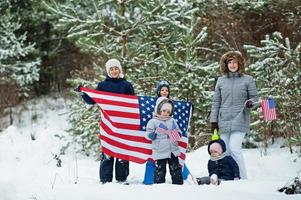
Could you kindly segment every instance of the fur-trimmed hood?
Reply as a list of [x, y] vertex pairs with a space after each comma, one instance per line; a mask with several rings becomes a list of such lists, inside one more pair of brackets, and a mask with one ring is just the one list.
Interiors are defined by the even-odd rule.
[[220, 60], [220, 70], [222, 74], [226, 74], [230, 71], [229, 70], [227, 66], [228, 62], [235, 59], [238, 63], [239, 69], [238, 71], [241, 76], [244, 72], [245, 64], [245, 60], [242, 55], [241, 52], [237, 51], [228, 51], [227, 53], [223, 54]]

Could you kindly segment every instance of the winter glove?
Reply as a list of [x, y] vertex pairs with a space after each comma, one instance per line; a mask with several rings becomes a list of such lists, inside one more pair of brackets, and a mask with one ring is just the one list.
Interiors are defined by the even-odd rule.
[[247, 100], [245, 104], [246, 107], [248, 108], [252, 108], [253, 106], [253, 101], [251, 100]]
[[217, 129], [217, 132], [219, 130], [218, 123], [216, 122], [212, 122], [211, 125], [211, 129], [213, 134], [214, 132], [214, 130]]
[[159, 128], [161, 128], [165, 130], [168, 130], [167, 126], [165, 126], [162, 122], [159, 126]]
[[80, 88], [84, 86], [80, 85], [73, 90], [76, 92], [81, 92]]
[[166, 126], [162, 123], [157, 127], [158, 128], [154, 131], [162, 134], [164, 134], [168, 135], [168, 130], [167, 126]]
[[187, 133], [185, 132], [181, 132], [181, 135], [179, 136], [187, 137]]
[[157, 133], [153, 132], [151, 133], [149, 133], [148, 136], [152, 141], [156, 139], [157, 135]]
[[210, 177], [210, 180], [211, 184], [215, 185], [219, 185], [220, 183], [220, 181], [217, 175], [216, 174], [212, 174]]

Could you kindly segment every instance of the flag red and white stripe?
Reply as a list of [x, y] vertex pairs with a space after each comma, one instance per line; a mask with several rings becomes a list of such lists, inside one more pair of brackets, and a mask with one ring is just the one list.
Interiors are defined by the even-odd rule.
[[[138, 96], [118, 94], [94, 90], [87, 88], [81, 87], [81, 91], [84, 92], [94, 100], [99, 106], [101, 112], [100, 125], [100, 133], [99, 137], [101, 141], [102, 150], [105, 154], [122, 159], [132, 161], [138, 163], [145, 163], [149, 159], [151, 159], [152, 152], [151, 141], [146, 138], [146, 131], [141, 131], [140, 124], [140, 116]], [[184, 160], [186, 152], [188, 139], [183, 136], [179, 142], [179, 146], [181, 151], [180, 159]]]
[[266, 99], [268, 100], [262, 100], [261, 102], [261, 106], [263, 118], [266, 121], [270, 121], [275, 120], [277, 119], [276, 112], [276, 108], [274, 100], [271, 98]]
[[181, 138], [177, 129], [176, 129], [169, 131], [169, 133], [168, 134], [171, 140], [171, 141], [175, 142], [180, 140]]

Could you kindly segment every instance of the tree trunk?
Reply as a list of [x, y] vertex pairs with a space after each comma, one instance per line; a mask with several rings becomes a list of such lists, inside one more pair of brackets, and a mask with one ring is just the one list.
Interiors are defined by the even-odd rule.
[[12, 113], [13, 115], [12, 111], [12, 107], [10, 107], [9, 115], [10, 119], [10, 125], [13, 125], [13, 118]]

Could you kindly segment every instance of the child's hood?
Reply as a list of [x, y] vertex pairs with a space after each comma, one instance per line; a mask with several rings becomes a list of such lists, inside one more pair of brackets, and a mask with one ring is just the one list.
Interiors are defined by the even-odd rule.
[[170, 103], [172, 105], [172, 109], [171, 113], [173, 113], [174, 107], [174, 106], [171, 100], [165, 97], [159, 97], [156, 102], [155, 108], [154, 110], [154, 114], [159, 114], [162, 106], [164, 103]]
[[209, 142], [207, 150], [210, 156], [210, 146], [214, 143], [219, 143], [221, 146], [223, 150], [223, 153], [226, 152], [226, 146], [225, 142], [221, 139], [217, 139], [219, 140], [213, 140]]

